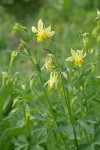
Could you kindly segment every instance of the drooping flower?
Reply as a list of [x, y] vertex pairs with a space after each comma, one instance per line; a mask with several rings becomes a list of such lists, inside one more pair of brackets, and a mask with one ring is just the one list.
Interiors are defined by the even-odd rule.
[[48, 56], [47, 58], [46, 56], [46, 60], [44, 66], [40, 69], [43, 70], [44, 68], [49, 71], [50, 70], [53, 68], [53, 62], [52, 57]]
[[36, 34], [37, 36], [37, 42], [41, 42], [47, 38], [48, 37], [50, 37], [54, 35], [55, 33], [55, 31], [51, 31], [51, 25], [46, 28], [43, 26], [43, 22], [41, 18], [38, 22], [38, 28], [37, 28], [33, 26], [32, 27], [32, 32], [34, 33], [38, 33]]
[[76, 65], [80, 67], [81, 67], [81, 66], [83, 62], [83, 58], [85, 57], [86, 53], [83, 55], [83, 51], [81, 50], [77, 50], [77, 52], [72, 49], [71, 50], [72, 57], [67, 58], [66, 61], [74, 62], [75, 64]]
[[56, 89], [57, 88], [58, 78], [58, 73], [54, 71], [55, 72], [51, 72], [50, 75], [50, 79], [46, 82], [44, 86], [47, 84], [48, 84], [48, 88], [51, 89], [54, 85]]

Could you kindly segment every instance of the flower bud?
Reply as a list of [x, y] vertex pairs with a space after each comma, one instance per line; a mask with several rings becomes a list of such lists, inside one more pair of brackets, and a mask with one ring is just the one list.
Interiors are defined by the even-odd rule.
[[26, 112], [25, 114], [25, 118], [26, 124], [30, 118], [31, 115], [30, 112]]
[[88, 37], [86, 36], [90, 33], [84, 33], [83, 35], [82, 33], [83, 39], [83, 45], [86, 50], [88, 49]]
[[24, 83], [23, 85], [22, 83], [21, 88], [21, 89], [25, 91], [26, 88]]
[[33, 78], [31, 79], [30, 80], [30, 88], [32, 89], [33, 84], [34, 82], [34, 78]]
[[15, 97], [14, 103], [13, 101], [12, 107], [14, 107], [19, 103], [22, 101], [18, 96], [16, 99]]
[[8, 82], [8, 73], [6, 72], [2, 72], [2, 86], [6, 85]]
[[18, 54], [18, 52], [17, 51], [13, 51], [11, 54], [10, 67], [12, 66], [14, 61]]

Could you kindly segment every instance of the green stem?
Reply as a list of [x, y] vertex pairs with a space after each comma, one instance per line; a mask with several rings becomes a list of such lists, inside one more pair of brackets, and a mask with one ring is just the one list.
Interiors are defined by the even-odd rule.
[[[70, 102], [69, 98], [68, 89], [66, 87], [66, 90], [65, 90], [63, 78], [61, 73], [60, 72], [61, 75], [62, 83], [64, 94], [65, 100], [68, 110], [71, 122], [73, 129], [73, 130], [75, 141], [76, 146], [77, 150], [79, 150], [78, 147], [78, 145], [76, 133], [74, 125], [74, 121], [72, 117], [71, 107], [70, 106]], [[67, 92], [67, 96], [66, 94]]]
[[98, 99], [93, 98], [93, 100], [100, 104], [100, 100], [96, 100]]
[[[70, 102], [68, 93], [68, 89], [66, 88], [65, 90], [64, 82], [61, 71], [61, 68], [58, 61], [56, 53], [56, 47], [54, 43], [53, 44], [53, 40], [52, 43], [54, 46], [53, 50], [54, 50], [55, 59], [57, 64], [58, 68], [60, 68], [59, 72], [61, 77], [62, 82], [62, 86], [64, 94], [65, 100], [68, 110], [71, 122], [73, 129], [73, 130], [75, 141], [76, 146], [77, 150], [79, 150], [78, 147], [78, 145], [76, 133], [74, 125], [74, 121], [73, 120], [70, 106]], [[66, 94], [67, 92], [67, 96]], [[52, 45], [52, 47], [53, 47], [53, 46]], [[67, 89], [67, 90], [66, 91], [66, 89]]]
[[75, 44], [74, 45], [74, 50], [75, 48], [77, 43], [81, 36], [80, 34], [76, 40]]
[[[42, 80], [41, 76], [36, 67], [33, 61], [32, 57], [29, 57], [33, 65], [33, 66], [37, 71], [39, 78], [41, 82], [41, 83], [45, 96], [46, 99], [51, 113], [55, 122], [57, 127], [58, 127], [58, 123], [57, 122], [53, 111], [52, 110], [52, 109], [48, 96], [44, 86], [44, 84]], [[60, 133], [60, 135], [67, 149], [68, 150], [69, 150], [69, 149], [64, 138], [62, 133]]]
[[84, 133], [85, 133], [88, 144], [89, 144], [89, 140], [86, 129], [84, 127]]
[[22, 102], [23, 105], [24, 117], [27, 128], [28, 133], [31, 135], [31, 132], [29, 127], [26, 121], [26, 116], [25, 111], [26, 113], [25, 109], [25, 105], [23, 100], [23, 104]]
[[84, 100], [85, 104], [87, 115], [89, 115], [88, 104], [87, 106], [87, 101], [84, 89], [84, 86], [83, 88], [84, 85], [82, 86], [84, 97], [85, 102]]

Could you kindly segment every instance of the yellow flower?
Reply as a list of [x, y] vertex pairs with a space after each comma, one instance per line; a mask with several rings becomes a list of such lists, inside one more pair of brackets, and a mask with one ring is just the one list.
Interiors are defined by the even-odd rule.
[[76, 65], [80, 67], [81, 67], [81, 66], [83, 62], [83, 58], [85, 57], [86, 53], [83, 55], [83, 51], [81, 50], [77, 50], [77, 52], [75, 52], [75, 51], [71, 49], [71, 51], [72, 57], [67, 58], [66, 61], [74, 62], [75, 64]]
[[55, 31], [51, 31], [51, 25], [47, 27], [48, 28], [43, 27], [43, 23], [41, 18], [38, 22], [38, 28], [37, 28], [33, 26], [32, 27], [32, 32], [34, 33], [38, 33], [36, 34], [37, 36], [37, 40], [38, 42], [42, 42], [44, 40], [48, 37], [50, 37], [54, 35], [55, 33]]
[[45, 67], [46, 70], [51, 70], [53, 67], [53, 62], [51, 57], [47, 57], [46, 60], [45, 64], [44, 65], [41, 69], [42, 71]]
[[51, 72], [50, 77], [50, 79], [46, 82], [44, 86], [47, 84], [48, 84], [48, 88], [51, 89], [54, 85], [57, 89], [58, 77], [58, 73], [56, 72]]

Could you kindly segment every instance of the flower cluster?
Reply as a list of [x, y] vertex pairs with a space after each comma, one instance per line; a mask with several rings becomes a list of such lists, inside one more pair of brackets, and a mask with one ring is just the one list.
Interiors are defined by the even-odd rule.
[[[46, 38], [51, 37], [55, 34], [55, 31], [51, 31], [51, 25], [46, 28], [43, 26], [43, 22], [41, 18], [38, 22], [38, 26], [37, 28], [33, 26], [32, 27], [32, 32], [35, 33], [36, 33], [37, 37], [37, 42], [41, 42], [45, 40]], [[57, 87], [58, 79], [58, 73], [56, 71], [52, 71], [53, 65], [53, 61], [51, 56], [47, 56], [46, 59], [45, 63], [41, 70], [46, 69], [47, 71], [51, 71], [50, 75], [50, 79], [45, 83], [45, 85], [48, 84], [48, 88], [50, 89], [54, 86]], [[66, 61], [73, 62], [76, 66], [81, 67], [83, 63], [83, 59], [86, 55], [87, 54], [82, 51], [84, 50], [78, 50], [76, 51], [72, 49], [71, 48], [71, 52], [72, 56], [66, 59]], [[82, 33], [83, 39], [83, 44], [85, 49], [89, 48], [88, 47], [88, 41], [87, 34], [89, 33], [84, 33], [83, 35]]]

